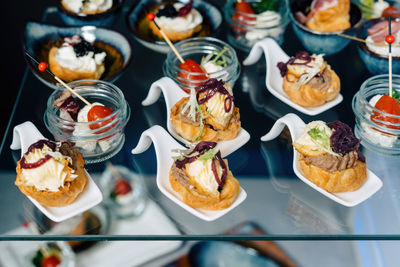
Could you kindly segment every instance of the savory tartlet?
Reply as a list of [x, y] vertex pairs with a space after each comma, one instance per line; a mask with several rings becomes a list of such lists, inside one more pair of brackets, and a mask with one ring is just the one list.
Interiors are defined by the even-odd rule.
[[16, 167], [17, 177], [15, 183], [23, 194], [31, 197], [43, 205], [57, 207], [68, 205], [74, 201], [83, 190], [87, 182], [87, 176], [84, 167], [85, 162], [82, 156], [71, 144], [66, 142], [57, 143], [44, 139], [38, 141], [30, 146], [27, 151], [18, 162]]
[[170, 116], [172, 124], [178, 134], [185, 139], [192, 142], [201, 140], [208, 141], [230, 140], [236, 137], [241, 130], [241, 126], [239, 110], [234, 104], [234, 100], [231, 86], [223, 81], [212, 78], [207, 81], [203, 84], [195, 89], [191, 89], [191, 96], [183, 98], [172, 107]]
[[78, 35], [74, 36], [64, 38], [62, 45], [59, 47], [54, 46], [49, 51], [48, 57], [50, 70], [58, 77], [67, 82], [84, 79], [100, 79], [105, 70], [105, 62], [106, 52], [100, 50], [82, 37]]
[[220, 151], [216, 147], [217, 143], [213, 142], [208, 142], [202, 141], [193, 148], [186, 150], [179, 150], [179, 156], [176, 157], [171, 167], [169, 175], [169, 180], [172, 187], [182, 198], [184, 203], [194, 208], [199, 208], [207, 210], [219, 210], [228, 208], [236, 199], [240, 190], [239, 182], [233, 176], [229, 169], [227, 159], [222, 159]]
[[318, 186], [331, 193], [354, 191], [361, 187], [366, 180], [367, 174], [365, 158], [360, 151], [360, 140], [355, 137], [350, 127], [345, 123], [338, 121], [332, 122], [327, 124], [322, 121], [313, 121], [305, 126], [300, 137], [293, 142], [295, 149], [300, 153], [299, 162], [300, 169], [306, 178]]
[[113, 4], [113, 0], [62, 0], [61, 5], [67, 10], [73, 13], [78, 14], [92, 15], [97, 14], [103, 13], [107, 11], [112, 8]]
[[292, 101], [297, 104], [304, 107], [315, 107], [323, 105], [323, 104], [336, 98], [340, 91], [340, 80], [337, 74], [331, 68], [323, 58], [322, 54], [318, 55], [314, 54], [310, 56], [307, 52], [301, 51], [296, 53], [296, 57], [292, 57], [286, 62], [279, 62], [277, 66], [278, 67], [283, 78], [283, 89]]

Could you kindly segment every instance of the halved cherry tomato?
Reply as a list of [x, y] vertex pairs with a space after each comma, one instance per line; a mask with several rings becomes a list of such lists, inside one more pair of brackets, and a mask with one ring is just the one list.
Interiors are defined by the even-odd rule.
[[128, 193], [132, 190], [131, 186], [126, 180], [120, 179], [116, 182], [115, 186], [115, 190], [114, 188], [116, 194], [119, 195], [124, 195]]
[[52, 256], [49, 256], [43, 259], [42, 263], [42, 267], [56, 267], [61, 263], [60, 259], [56, 256], [54, 255], [50, 255]]
[[[248, 2], [242, 1], [238, 2], [235, 6], [235, 10], [240, 11], [240, 13], [238, 12], [234, 12], [232, 19], [234, 21], [241, 25], [249, 26], [255, 24], [252, 22], [256, 20], [257, 19], [253, 16], [254, 12], [251, 6]], [[246, 29], [239, 27], [235, 25], [230, 25], [234, 28], [239, 31], [246, 31]], [[247, 16], [243, 13], [249, 14], [249, 16]]]
[[[183, 83], [187, 85], [198, 86], [202, 84], [208, 78], [204, 69], [195, 61], [191, 59], [186, 59], [185, 62], [180, 64], [180, 69], [185, 71], [180, 71], [178, 74], [178, 80]], [[191, 91], [187, 88], [182, 88], [185, 92], [189, 93]], [[201, 73], [205, 73], [203, 74], [191, 74], [187, 72]], [[194, 82], [196, 81], [202, 81], [200, 82]]]
[[400, 13], [398, 9], [396, 7], [390, 6], [388, 7], [383, 11], [381, 16], [384, 17], [388, 18], [390, 15], [392, 18], [396, 18], [400, 17]]
[[[400, 105], [398, 101], [394, 98], [388, 95], [383, 95], [378, 101], [375, 105], [375, 108], [386, 113], [394, 115], [399, 115], [400, 117]], [[372, 117], [371, 115], [371, 120], [375, 122], [376, 124], [384, 126], [388, 128], [395, 129], [400, 129], [400, 127], [396, 126], [389, 125], [385, 125], [378, 121], [383, 121], [393, 123], [400, 123], [400, 119], [391, 117], [392, 116], [385, 116], [384, 114], [374, 111]]]
[[[104, 106], [96, 105], [95, 104], [89, 111], [87, 115], [88, 119], [88, 121], [95, 121], [106, 117], [113, 113], [113, 110]], [[90, 125], [91, 130], [92, 129], [97, 129], [111, 122], [114, 118], [109, 119], [98, 123], [94, 123]], [[95, 133], [102, 133], [108, 131], [112, 126], [108, 128]]]

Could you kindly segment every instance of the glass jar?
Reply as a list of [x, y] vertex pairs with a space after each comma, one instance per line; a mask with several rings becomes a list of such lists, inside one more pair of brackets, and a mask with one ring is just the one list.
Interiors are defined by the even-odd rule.
[[[279, 1], [279, 6], [276, 11], [270, 10], [266, 10], [258, 14], [252, 14], [243, 12], [235, 9], [238, 0], [227, 0], [224, 10], [225, 19], [229, 25], [229, 29], [227, 37], [229, 42], [234, 46], [244, 51], [248, 52], [256, 42], [265, 38], [270, 37], [276, 40], [279, 44], [282, 44], [286, 27], [290, 20], [289, 17], [289, 8], [286, 0]], [[252, 3], [261, 2], [256, 0], [245, 0], [251, 5]]]
[[[163, 64], [163, 74], [168, 77], [174, 80], [185, 92], [190, 93], [190, 88], [194, 88], [202, 84], [210, 78], [222, 79], [233, 87], [235, 82], [240, 74], [240, 67], [235, 50], [228, 44], [215, 38], [209, 37], [199, 37], [195, 38], [190, 38], [179, 42], [174, 45], [184, 60], [191, 59], [200, 64], [203, 58], [205, 58], [213, 53], [217, 53], [225, 49], [224, 55], [226, 63], [226, 67], [224, 67], [220, 70], [209, 72], [206, 78], [203, 73], [185, 71], [180, 68], [181, 63], [172, 50], [168, 52], [167, 57]], [[180, 72], [184, 73], [184, 77], [180, 76]]]
[[[360, 89], [353, 98], [352, 103], [352, 107], [356, 117], [355, 135], [359, 138], [361, 138], [361, 144], [368, 149], [389, 155], [400, 155], [400, 116], [388, 114], [375, 108], [375, 104], [370, 102], [376, 101], [376, 98], [371, 101], [374, 96], [388, 94], [389, 80], [387, 73], [369, 78], [362, 84]], [[393, 79], [392, 88], [400, 92], [400, 75], [393, 74]], [[372, 121], [371, 118], [374, 115], [384, 116], [385, 120], [381, 120], [376, 117]]]
[[[113, 156], [121, 150], [125, 140], [124, 129], [130, 117], [130, 109], [121, 90], [116, 86], [108, 82], [96, 80], [80, 80], [67, 84], [84, 98], [91, 103], [98, 102], [113, 110], [113, 113], [99, 120], [88, 122], [78, 122], [67, 120], [61, 117], [59, 108], [54, 105], [54, 101], [60, 97], [65, 88], [61, 88], [53, 92], [50, 96], [47, 102], [47, 107], [44, 116], [44, 121], [47, 128], [53, 135], [56, 141], [69, 141], [75, 144], [75, 146], [82, 154], [87, 163], [95, 163], [103, 161]], [[81, 109], [85, 105], [81, 100], [72, 95], [79, 104]]]
[[[142, 215], [146, 205], [146, 194], [145, 185], [142, 177], [123, 166], [117, 166], [108, 166], [102, 175], [100, 182], [103, 190], [102, 190], [104, 198], [104, 203], [115, 217], [121, 219]], [[124, 194], [116, 193], [116, 189], [118, 182], [122, 179], [128, 183], [130, 187]]]
[[41, 263], [38, 263], [39, 253], [43, 255], [42, 249], [49, 250], [51, 256], [53, 254], [50, 252], [55, 250], [59, 252], [55, 254], [59, 256], [60, 264], [56, 267], [76, 267], [75, 260], [75, 255], [69, 245], [62, 241], [47, 242], [41, 241], [37, 241], [36, 250], [32, 251], [25, 256], [25, 262], [24, 266], [33, 267], [42, 266]]

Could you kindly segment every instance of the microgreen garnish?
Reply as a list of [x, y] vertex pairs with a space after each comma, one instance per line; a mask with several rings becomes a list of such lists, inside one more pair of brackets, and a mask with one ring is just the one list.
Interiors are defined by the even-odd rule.
[[325, 130], [326, 129], [321, 130], [317, 128], [312, 128], [307, 132], [313, 142], [326, 152], [335, 155], [337, 155], [337, 153], [333, 152], [331, 146], [330, 142], [330, 138], [327, 134]]
[[206, 63], [210, 62], [217, 66], [226, 67], [227, 65], [225, 54], [225, 53], [229, 51], [227, 47], [222, 48], [224, 49], [218, 51], [214, 51], [209, 54], [201, 59], [201, 66], [204, 66]]

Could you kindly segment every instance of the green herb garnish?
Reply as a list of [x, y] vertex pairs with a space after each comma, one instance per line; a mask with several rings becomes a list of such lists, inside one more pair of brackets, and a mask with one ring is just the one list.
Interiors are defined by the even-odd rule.
[[392, 90], [392, 97], [395, 98], [400, 104], [400, 94], [397, 90], [393, 89]]
[[307, 132], [311, 139], [315, 144], [319, 146], [325, 151], [332, 154], [335, 154], [332, 150], [330, 143], [330, 139], [325, 130], [326, 129], [320, 130], [317, 128], [313, 128]]
[[209, 54], [201, 59], [201, 64], [199, 65], [203, 66], [207, 63], [210, 62], [218, 66], [226, 67], [227, 65], [225, 54], [225, 53], [229, 51], [227, 47], [224, 47], [224, 49], [218, 51], [214, 51]]
[[199, 160], [205, 161], [213, 159], [218, 152], [219, 150], [216, 148], [212, 148], [214, 149], [211, 149], [205, 152], [205, 153], [198, 157], [198, 161]]
[[251, 6], [255, 14], [259, 14], [265, 11], [273, 11], [278, 12], [279, 10], [280, 4], [280, 0], [263, 0], [259, 2], [254, 2], [250, 3]]

